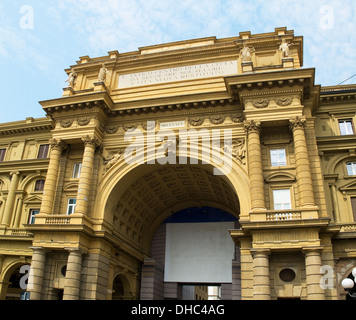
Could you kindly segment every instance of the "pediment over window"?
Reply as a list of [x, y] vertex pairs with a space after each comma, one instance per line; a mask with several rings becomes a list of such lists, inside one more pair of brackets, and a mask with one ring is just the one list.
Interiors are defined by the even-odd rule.
[[270, 174], [265, 177], [265, 181], [268, 182], [284, 182], [289, 181], [287, 182], [295, 181], [296, 179], [294, 175], [288, 172], [275, 172], [271, 174]]
[[65, 184], [63, 188], [63, 191], [69, 192], [71, 191], [76, 192], [78, 188], [78, 182], [70, 182], [66, 184]]
[[32, 196], [30, 196], [23, 202], [26, 204], [35, 204], [35, 203], [37, 204], [42, 202], [42, 198], [36, 195]]
[[356, 191], [356, 180], [352, 180], [354, 181], [350, 182], [339, 188], [340, 191], [345, 192], [352, 191]]

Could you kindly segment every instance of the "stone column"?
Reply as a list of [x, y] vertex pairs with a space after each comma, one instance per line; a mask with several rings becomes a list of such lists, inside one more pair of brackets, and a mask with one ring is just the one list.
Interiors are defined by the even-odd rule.
[[21, 216], [23, 204], [23, 195], [21, 195], [18, 200], [17, 209], [16, 213], [14, 226], [15, 228], [19, 228], [20, 226]]
[[83, 157], [81, 170], [78, 187], [77, 200], [76, 204], [75, 213], [87, 214], [89, 196], [90, 192], [92, 179], [95, 150], [98, 145], [97, 139], [87, 136], [82, 138], [85, 147]]
[[307, 147], [305, 132], [306, 122], [306, 118], [298, 116], [290, 120], [290, 126], [293, 132], [294, 144], [294, 149], [296, 165], [296, 176], [298, 185], [298, 189], [300, 200], [300, 207], [315, 207], [314, 193], [312, 183], [311, 171], [310, 164]]
[[43, 288], [43, 284], [44, 272], [46, 260], [46, 251], [41, 247], [32, 247], [33, 251], [33, 255], [32, 256], [30, 274], [29, 274], [27, 290], [30, 292], [30, 300], [41, 300]]
[[79, 300], [80, 289], [80, 285], [81, 281], [80, 280], [82, 272], [82, 256], [83, 252], [79, 249], [75, 248], [68, 249], [69, 253], [67, 262], [67, 266], [65, 280], [64, 285], [63, 300]]
[[306, 276], [307, 292], [308, 300], [325, 300], [325, 291], [321, 287], [320, 281], [322, 276], [321, 271], [322, 262], [321, 259], [321, 252], [322, 248], [310, 248], [304, 249], [305, 256]]
[[[6, 280], [5, 282], [3, 278], [0, 278], [0, 300], [4, 300], [6, 299], [6, 295], [8, 286], [8, 282]], [[3, 268], [3, 262], [5, 258], [6, 257], [2, 254], [0, 254], [0, 274], [2, 274]]]
[[334, 215], [334, 221], [340, 223], [341, 221], [341, 217], [338, 203], [337, 196], [337, 192], [336, 185], [333, 181], [332, 183], [329, 183], [329, 185], [331, 189], [332, 202]]
[[251, 253], [253, 257], [253, 296], [255, 300], [270, 300], [271, 298], [270, 280], [269, 263], [269, 257], [270, 251], [267, 249], [251, 249]]
[[20, 173], [18, 172], [12, 172], [10, 173], [11, 177], [11, 182], [7, 199], [2, 219], [2, 223], [1, 224], [6, 226], [10, 226], [10, 223], [14, 208], [16, 195], [15, 193], [18, 186], [18, 184]]
[[54, 201], [57, 182], [58, 174], [59, 163], [62, 151], [63, 151], [65, 146], [62, 140], [51, 139], [50, 142], [51, 148], [50, 159], [47, 172], [44, 188], [42, 201], [41, 205], [40, 214], [53, 214], [53, 205]]
[[252, 210], [265, 210], [264, 187], [264, 181], [262, 163], [261, 149], [260, 140], [260, 122], [256, 122], [252, 120], [248, 121], [245, 121], [244, 125], [247, 136], [248, 160], [248, 168], [249, 172], [250, 182], [251, 204]]

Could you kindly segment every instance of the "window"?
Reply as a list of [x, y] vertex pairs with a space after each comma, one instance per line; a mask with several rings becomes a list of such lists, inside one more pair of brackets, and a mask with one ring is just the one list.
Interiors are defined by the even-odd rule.
[[73, 172], [73, 178], [79, 178], [80, 176], [82, 163], [74, 163]]
[[271, 166], [275, 167], [276, 166], [285, 166], [287, 165], [286, 158], [286, 154], [285, 149], [272, 149], [271, 151], [270, 149], [271, 165]]
[[4, 161], [6, 150], [5, 148], [1, 149], [0, 150], [0, 162]]
[[351, 197], [351, 202], [352, 210], [355, 223], [356, 221], [356, 197]]
[[43, 159], [47, 158], [49, 147], [49, 145], [47, 144], [42, 144], [44, 145], [40, 145], [38, 154], [37, 159]]
[[69, 198], [68, 200], [67, 211], [67, 215], [69, 215], [73, 213], [74, 213], [76, 204], [76, 198]]
[[347, 170], [348, 175], [356, 175], [356, 162], [350, 162], [346, 164]]
[[30, 209], [29, 220], [28, 224], [29, 223], [30, 224], [34, 224], [35, 222], [35, 215], [39, 213], [40, 210], [38, 209]]
[[39, 180], [36, 181], [34, 191], [42, 191], [44, 190], [44, 186], [45, 180], [41, 180], [43, 179]]
[[341, 135], [350, 135], [354, 134], [353, 125], [352, 120], [350, 119], [345, 119], [343, 120], [339, 120], [339, 126]]
[[291, 202], [290, 189], [278, 189], [274, 190], [273, 191], [274, 210], [280, 210], [291, 209]]

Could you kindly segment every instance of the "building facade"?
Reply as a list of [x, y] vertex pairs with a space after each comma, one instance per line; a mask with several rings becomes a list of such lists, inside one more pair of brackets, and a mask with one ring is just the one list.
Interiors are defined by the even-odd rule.
[[137, 52], [121, 53], [111, 50], [107, 56], [95, 58], [84, 56], [67, 70], [68, 86], [64, 88], [62, 97], [40, 102], [47, 117], [0, 124], [0, 299], [18, 299], [21, 295], [35, 300], [118, 299], [181, 299], [183, 285], [219, 285], [222, 299], [280, 299], [325, 300], [346, 299], [347, 295], [341, 284], [356, 264], [356, 138], [354, 124], [356, 120], [356, 85], [322, 87], [315, 83], [315, 68], [303, 68], [303, 38], [284, 28], [276, 28], [274, 32], [254, 35], [243, 31], [236, 37], [221, 39], [211, 37], [140, 48]]

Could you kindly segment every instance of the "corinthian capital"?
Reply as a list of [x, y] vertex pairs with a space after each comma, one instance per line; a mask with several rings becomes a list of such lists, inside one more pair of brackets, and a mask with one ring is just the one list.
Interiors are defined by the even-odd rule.
[[89, 136], [89, 135], [85, 136], [80, 139], [84, 142], [85, 147], [86, 146], [88, 145], [93, 147], [95, 148], [100, 145], [100, 144], [97, 138]]
[[261, 127], [261, 122], [259, 121], [251, 120], [248, 120], [244, 121], [244, 128], [247, 134], [252, 133], [250, 132], [255, 132], [260, 133]]
[[54, 139], [54, 138], [49, 140], [49, 144], [52, 150], [56, 150], [63, 151], [66, 147], [66, 143], [61, 139]]
[[296, 116], [296, 117], [289, 120], [290, 126], [290, 127], [292, 130], [300, 128], [304, 129], [306, 126], [306, 120], [304, 116]]

